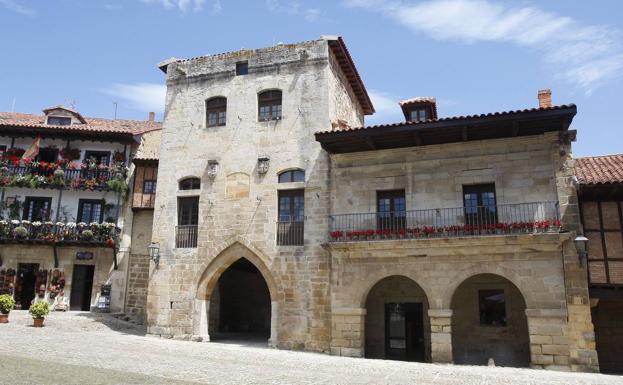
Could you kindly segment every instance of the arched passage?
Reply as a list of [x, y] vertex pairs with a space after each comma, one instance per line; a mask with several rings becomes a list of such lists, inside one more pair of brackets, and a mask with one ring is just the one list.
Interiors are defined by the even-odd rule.
[[455, 291], [451, 303], [452, 311], [452, 341], [454, 362], [458, 364], [486, 365], [491, 357], [497, 366], [527, 367], [530, 363], [530, 350], [527, 320], [525, 312], [526, 304], [522, 294], [512, 282], [502, 276], [491, 274], [480, 274], [471, 277], [462, 282]]
[[211, 340], [243, 340], [266, 341], [270, 338], [271, 322], [271, 300], [268, 287], [262, 275], [256, 266], [245, 258], [240, 258], [229, 266], [221, 275], [210, 297], [209, 332]]
[[425, 292], [415, 281], [403, 276], [390, 276], [379, 281], [371, 289], [366, 299], [365, 338], [365, 357], [370, 358], [392, 359], [425, 362], [430, 356], [430, 328], [428, 322], [428, 302]]
[[235, 242], [223, 250], [209, 262], [198, 281], [193, 322], [194, 335], [205, 340], [217, 340], [227, 336], [257, 341], [268, 338], [269, 346], [277, 346], [278, 303], [280, 296], [278, 287], [263, 258], [240, 242]]

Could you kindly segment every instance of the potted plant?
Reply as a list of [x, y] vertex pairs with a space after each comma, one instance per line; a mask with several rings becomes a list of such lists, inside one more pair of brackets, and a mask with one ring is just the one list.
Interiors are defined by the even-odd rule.
[[28, 230], [23, 226], [18, 226], [13, 229], [13, 233], [16, 239], [23, 239], [27, 238], [28, 234]]
[[15, 301], [11, 296], [7, 294], [2, 294], [4, 295], [0, 295], [0, 323], [8, 323], [8, 317], [11, 310], [13, 310], [13, 309], [15, 305]]
[[34, 327], [43, 327], [43, 323], [45, 318], [49, 313], [49, 305], [47, 301], [38, 301], [33, 304], [29, 307], [29, 312], [33, 319], [34, 323]]
[[90, 241], [93, 240], [94, 236], [94, 235], [93, 231], [89, 230], [83, 230], [81, 234], [82, 239], [86, 241]]

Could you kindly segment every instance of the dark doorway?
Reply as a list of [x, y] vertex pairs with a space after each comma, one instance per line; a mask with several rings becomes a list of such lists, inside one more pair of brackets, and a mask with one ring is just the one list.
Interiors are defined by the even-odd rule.
[[385, 303], [385, 324], [386, 328], [385, 335], [386, 359], [413, 361], [418, 361], [423, 362], [425, 358], [424, 329], [423, 324], [423, 307], [421, 303]]
[[219, 280], [218, 285], [211, 297], [210, 310], [210, 334], [212, 340], [236, 340], [260, 342], [264, 345], [270, 336], [271, 314], [271, 301], [268, 287], [260, 271], [248, 260], [241, 258], [230, 266], [222, 275]]
[[21, 309], [28, 310], [36, 294], [36, 277], [39, 270], [39, 264], [31, 264], [19, 263], [18, 267], [16, 297], [16, 301], [20, 304]]
[[70, 310], [89, 311], [90, 309], [91, 297], [94, 273], [94, 265], [74, 265], [70, 301]]

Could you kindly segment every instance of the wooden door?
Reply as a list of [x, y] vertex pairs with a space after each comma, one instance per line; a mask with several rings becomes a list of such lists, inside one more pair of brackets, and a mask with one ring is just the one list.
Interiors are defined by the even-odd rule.
[[89, 311], [90, 309], [94, 272], [94, 265], [74, 265], [70, 301], [70, 310], [74, 310]]

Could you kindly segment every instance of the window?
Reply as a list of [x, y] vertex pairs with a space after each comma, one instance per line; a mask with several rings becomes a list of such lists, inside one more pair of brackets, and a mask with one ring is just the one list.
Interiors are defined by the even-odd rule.
[[263, 92], [258, 95], [258, 107], [259, 105], [258, 117], [259, 121], [276, 120], [281, 119], [282, 115], [282, 92], [279, 90], [272, 90]]
[[143, 193], [148, 194], [155, 194], [156, 192], [156, 180], [144, 180], [143, 185]]
[[278, 182], [281, 183], [300, 182], [304, 182], [305, 180], [305, 171], [303, 170], [298, 169], [296, 170], [291, 170], [285, 171], [279, 174], [278, 178]]
[[84, 161], [92, 161], [99, 165], [109, 165], [110, 159], [110, 152], [104, 151], [85, 151]]
[[280, 190], [278, 193], [278, 218], [277, 241], [277, 245], [303, 245], [304, 237], [304, 190]]
[[471, 185], [463, 186], [464, 205], [465, 215], [465, 220], [466, 224], [490, 224], [497, 223], [497, 212], [495, 188], [495, 184], [481, 184], [477, 185]]
[[26, 197], [24, 204], [23, 219], [30, 221], [48, 221], [50, 218], [51, 200], [53, 199], [49, 197]]
[[104, 203], [102, 200], [98, 200], [80, 199], [79, 202], [78, 213], [77, 218], [78, 222], [91, 223], [100, 223], [103, 221], [104, 207]]
[[182, 198], [178, 198], [178, 225], [176, 229], [176, 248], [193, 248], [197, 247], [198, 211], [199, 197], [186, 197]]
[[226, 124], [226, 109], [227, 99], [223, 97], [217, 97], [206, 100], [206, 110], [207, 126], [209, 127], [222, 126]]
[[492, 290], [478, 290], [479, 301], [480, 321], [480, 325], [501, 326], [507, 326], [506, 311], [506, 304], [504, 290], [500, 289], [494, 289]]
[[179, 190], [189, 190], [200, 189], [200, 179], [198, 178], [186, 178], [179, 182]]
[[47, 124], [52, 125], [57, 125], [62, 126], [71, 125], [72, 120], [71, 117], [47, 116]]
[[404, 229], [406, 225], [406, 207], [405, 190], [393, 190], [391, 191], [377, 191], [377, 223], [378, 229], [385, 230], [389, 230]]
[[236, 75], [247, 75], [248, 73], [248, 62], [246, 61], [242, 62], [240, 62], [236, 63]]
[[424, 107], [419, 107], [421, 108], [416, 108], [411, 110], [409, 115], [410, 117], [409, 121], [416, 122], [425, 121], [429, 119], [428, 108]]
[[54, 148], [40, 148], [39, 153], [36, 158], [37, 161], [41, 161], [45, 162], [52, 163], [57, 161], [58, 157], [59, 150]]

